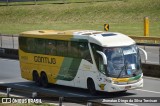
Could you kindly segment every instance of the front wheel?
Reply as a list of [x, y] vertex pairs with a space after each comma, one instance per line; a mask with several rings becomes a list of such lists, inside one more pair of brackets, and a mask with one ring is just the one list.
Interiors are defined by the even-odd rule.
[[87, 87], [89, 91], [92, 95], [96, 95], [97, 91], [96, 93], [95, 85], [92, 79], [88, 79], [87, 83]]

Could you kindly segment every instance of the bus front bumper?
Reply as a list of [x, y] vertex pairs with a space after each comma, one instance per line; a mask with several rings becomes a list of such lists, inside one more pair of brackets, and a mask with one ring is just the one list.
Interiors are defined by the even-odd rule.
[[113, 84], [113, 82], [110, 86], [110, 87], [106, 85], [105, 88], [108, 92], [113, 92], [124, 91], [134, 89], [142, 88], [143, 86], [143, 79], [141, 78], [138, 82], [130, 84], [121, 84], [123, 85], [119, 84]]

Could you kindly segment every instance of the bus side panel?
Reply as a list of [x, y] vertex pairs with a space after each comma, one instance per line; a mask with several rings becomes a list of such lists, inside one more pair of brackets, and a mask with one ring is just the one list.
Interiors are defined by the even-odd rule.
[[[19, 58], [21, 69], [21, 74], [22, 78], [24, 78], [28, 80], [33, 80], [32, 77], [32, 73], [34, 70], [38, 72], [39, 76], [42, 71], [45, 72], [48, 78], [48, 82], [51, 83], [55, 84], [57, 80], [56, 77], [57, 77], [61, 67], [64, 60], [64, 57], [52, 56], [42, 55], [38, 54], [26, 53], [20, 50], [19, 51]], [[54, 61], [52, 60], [53, 58], [54, 60]]]
[[58, 68], [56, 67], [51, 66], [47, 65], [39, 65], [39, 75], [41, 72], [45, 72], [47, 76], [49, 84], [50, 83], [55, 84], [56, 82], [55, 76], [56, 77], [57, 76], [56, 73], [58, 72]]
[[74, 86], [74, 78], [76, 77], [78, 70], [79, 67], [82, 59], [78, 58], [71, 58], [65, 57], [64, 61], [63, 62], [57, 77], [55, 78], [58, 80], [57, 84], [70, 86]]
[[92, 74], [92, 70], [93, 64], [92, 64], [89, 62], [83, 59], [82, 59], [81, 63], [79, 67], [78, 72], [74, 80], [75, 84], [75, 87], [85, 88], [86, 90], [87, 86], [87, 78], [91, 76]]
[[38, 65], [35, 65], [30, 63], [20, 62], [21, 66], [21, 74], [22, 78], [29, 80], [33, 80], [32, 75], [33, 70], [38, 70]]

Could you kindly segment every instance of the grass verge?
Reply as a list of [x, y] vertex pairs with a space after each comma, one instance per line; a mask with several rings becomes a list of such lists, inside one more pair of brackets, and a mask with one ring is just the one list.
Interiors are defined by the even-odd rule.
[[150, 35], [153, 36], [160, 36], [160, 5], [160, 1], [158, 0], [104, 0], [97, 2], [89, 2], [89, 0], [87, 2], [83, 2], [80, 0], [71, 0], [69, 1], [73, 3], [67, 3], [63, 4], [59, 3], [41, 4], [36, 5], [26, 4], [26, 5], [19, 3], [14, 3], [10, 6], [0, 6], [0, 33], [11, 34], [18, 34], [21, 32], [30, 30], [45, 29], [67, 30], [72, 29], [84, 29], [99, 30], [103, 30], [103, 24], [108, 23], [110, 24], [110, 31], [119, 32], [129, 35], [143, 36], [143, 19], [145, 16], [149, 16], [150, 22]]

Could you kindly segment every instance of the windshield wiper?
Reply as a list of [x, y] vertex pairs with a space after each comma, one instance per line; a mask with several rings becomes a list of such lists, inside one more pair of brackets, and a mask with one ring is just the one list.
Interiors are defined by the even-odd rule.
[[117, 78], [119, 78], [122, 72], [127, 70], [128, 64], [128, 62], [127, 64], [125, 60], [124, 65], [121, 70]]
[[135, 70], [132, 74], [133, 76], [137, 76], [137, 70]]

